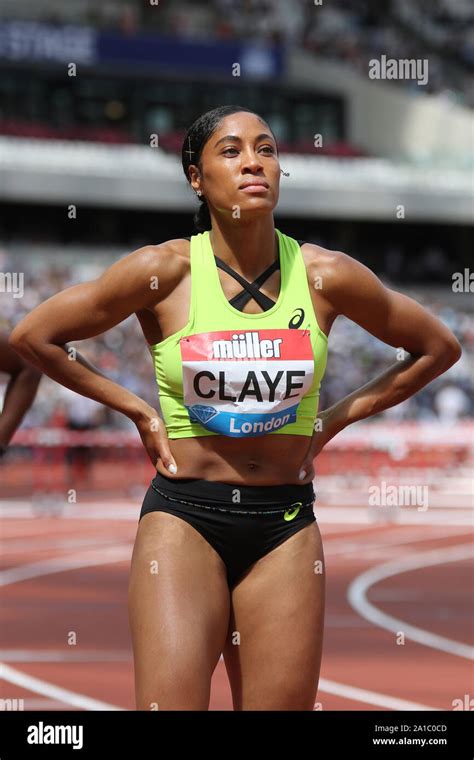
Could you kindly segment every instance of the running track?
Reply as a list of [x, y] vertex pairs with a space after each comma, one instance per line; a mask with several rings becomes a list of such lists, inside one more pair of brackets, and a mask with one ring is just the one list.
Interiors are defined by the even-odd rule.
[[[414, 508], [402, 509], [397, 522], [372, 522], [366, 507], [319, 507], [317, 515], [324, 543], [327, 575], [326, 623], [322, 670], [316, 710], [453, 710], [453, 701], [473, 698], [473, 583], [472, 520], [469, 510], [435, 508], [419, 514]], [[134, 709], [132, 648], [127, 616], [127, 589], [130, 561], [140, 506], [127, 501], [101, 502], [67, 506], [59, 518], [47, 514], [33, 515], [27, 502], [5, 501], [0, 503], [1, 548], [2, 624], [0, 631], [0, 698], [23, 698], [25, 710], [69, 710]], [[213, 676], [210, 710], [232, 710], [232, 701], [222, 657]], [[69, 631], [76, 631], [76, 645], [67, 644]]]

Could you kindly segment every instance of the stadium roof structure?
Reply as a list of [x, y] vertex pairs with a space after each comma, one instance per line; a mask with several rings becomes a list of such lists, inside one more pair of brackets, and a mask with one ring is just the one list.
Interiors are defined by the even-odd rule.
[[[82, 203], [92, 206], [181, 212], [194, 209], [197, 205], [193, 192], [186, 182], [179, 158], [157, 147], [103, 144], [10, 137], [0, 137], [0, 198], [5, 201], [50, 204]], [[356, 158], [344, 159], [305, 155], [281, 154], [280, 165], [291, 175], [281, 180], [278, 214], [282, 216], [364, 220], [435, 222], [459, 224], [471, 223], [473, 215], [473, 197], [472, 172], [468, 169], [411, 164], [378, 158]]]

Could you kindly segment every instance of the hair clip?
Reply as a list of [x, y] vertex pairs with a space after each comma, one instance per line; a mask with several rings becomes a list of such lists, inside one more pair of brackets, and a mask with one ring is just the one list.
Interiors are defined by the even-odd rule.
[[191, 145], [190, 138], [188, 135], [188, 142], [189, 150], [185, 151], [185, 153], [188, 153], [190, 157], [189, 159], [191, 162], [191, 155], [195, 152], [191, 150]]

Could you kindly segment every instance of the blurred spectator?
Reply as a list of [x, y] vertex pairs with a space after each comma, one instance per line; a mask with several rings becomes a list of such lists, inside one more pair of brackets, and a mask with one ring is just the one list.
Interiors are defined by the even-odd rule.
[[3, 397], [0, 401], [0, 458], [6, 451], [7, 447], [21, 423], [24, 416], [33, 403], [41, 378], [41, 373], [37, 368], [32, 366], [21, 357], [17, 353], [8, 343], [8, 334], [0, 332], [0, 373], [7, 375], [7, 383]]
[[434, 405], [440, 420], [444, 422], [454, 422], [468, 413], [470, 404], [469, 398], [467, 394], [460, 386], [449, 384], [439, 390], [436, 394], [434, 401]]
[[474, 61], [473, 4], [466, 0], [333, 0], [317, 3], [313, 0], [222, 0], [169, 3], [152, 2], [148, 0], [124, 0], [103, 4], [83, 0], [83, 4], [65, 2], [61, 11], [56, 7], [52, 17], [46, 5], [31, 2], [8, 5], [8, 9], [0, 13], [0, 20], [21, 19], [87, 24], [104, 29], [114, 28], [125, 35], [143, 32], [152, 32], [184, 38], [259, 40], [303, 47], [317, 55], [349, 63], [353, 67], [366, 74], [369, 59], [383, 55], [396, 59], [429, 58], [429, 79], [425, 87], [420, 88], [410, 80], [386, 80], [389, 85], [402, 86], [418, 94], [422, 92], [439, 93], [472, 106], [473, 93], [469, 81], [470, 67]]

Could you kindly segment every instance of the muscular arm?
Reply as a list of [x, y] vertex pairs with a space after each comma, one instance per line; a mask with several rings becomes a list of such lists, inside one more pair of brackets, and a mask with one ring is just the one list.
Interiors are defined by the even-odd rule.
[[17, 325], [10, 337], [10, 345], [26, 359], [60, 384], [126, 415], [135, 422], [152, 413], [156, 416], [156, 412], [134, 394], [105, 376], [78, 353], [69, 353], [65, 343], [93, 337], [106, 331], [141, 309], [146, 309], [167, 295], [179, 276], [179, 258], [173, 255], [172, 240], [159, 246], [147, 246], [136, 251], [110, 266], [98, 279], [68, 288], [50, 298], [38, 306]]
[[310, 482], [314, 476], [313, 459], [335, 435], [349, 425], [394, 406], [413, 395], [456, 362], [461, 354], [461, 347], [453, 333], [438, 319], [412, 299], [385, 287], [368, 268], [343, 253], [328, 251], [312, 245], [313, 260], [308, 267], [309, 283], [318, 282], [321, 318], [328, 327], [338, 315], [344, 315], [387, 344], [405, 350], [408, 355], [391, 366], [384, 372], [319, 414], [323, 427], [316, 427], [300, 471], [300, 481]]
[[381, 282], [368, 268], [343, 253], [337, 253], [326, 263], [322, 277], [322, 292], [334, 318], [338, 315], [344, 315], [387, 344], [397, 348], [403, 348], [408, 355], [391, 366], [384, 372], [331, 407], [331, 426], [337, 431], [356, 421], [369, 417], [404, 401], [445, 371], [458, 360], [461, 354], [461, 347], [453, 333], [437, 318], [411, 298], [385, 287]]
[[41, 372], [24, 361], [9, 345], [7, 336], [0, 333], [0, 372], [4, 372], [10, 376], [7, 387], [0, 416], [0, 455], [3, 453], [18, 427], [19, 427], [24, 416], [34, 400], [41, 377]]
[[341, 428], [394, 406], [408, 398], [451, 367], [461, 357], [461, 347], [456, 337], [443, 323], [411, 298], [385, 287], [370, 269], [344, 254], [338, 254], [337, 275], [328, 278], [328, 291], [325, 295], [337, 314], [342, 314], [390, 346], [404, 349], [409, 355], [396, 362], [383, 373], [336, 404], [337, 410], [333, 417]]

